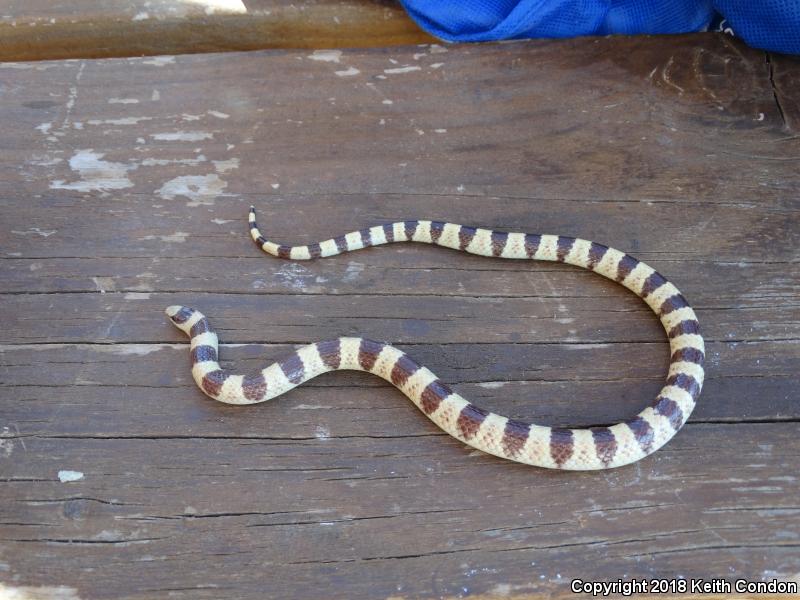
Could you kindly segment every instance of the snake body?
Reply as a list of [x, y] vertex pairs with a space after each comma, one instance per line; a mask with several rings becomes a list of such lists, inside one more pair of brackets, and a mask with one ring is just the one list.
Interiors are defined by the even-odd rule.
[[442, 430], [478, 450], [513, 461], [548, 468], [570, 470], [591, 470], [611, 468], [632, 463], [654, 452], [674, 436], [691, 414], [704, 382], [704, 345], [696, 315], [677, 288], [651, 267], [625, 253], [590, 241], [562, 236], [503, 232], [425, 220], [404, 221], [365, 229], [321, 242], [302, 246], [279, 245], [264, 238], [256, 225], [255, 208], [251, 208], [249, 219], [252, 238], [262, 250], [277, 257], [300, 260], [332, 256], [341, 253], [394, 242], [423, 242], [487, 257], [556, 261], [582, 267], [614, 280], [639, 296], [658, 316], [667, 333], [672, 354], [665, 385], [653, 402], [635, 417], [612, 426], [573, 429], [548, 427], [511, 419], [477, 407], [452, 390], [427, 368], [419, 365], [401, 350], [384, 343], [363, 338], [347, 337], [306, 345], [254, 375], [237, 375], [221, 368], [218, 362], [218, 340], [206, 317], [196, 310], [180, 306], [170, 306], [166, 311], [172, 322], [191, 337], [192, 374], [199, 387], [213, 399], [232, 404], [249, 404], [269, 400], [325, 372], [344, 369], [370, 372], [392, 383]]

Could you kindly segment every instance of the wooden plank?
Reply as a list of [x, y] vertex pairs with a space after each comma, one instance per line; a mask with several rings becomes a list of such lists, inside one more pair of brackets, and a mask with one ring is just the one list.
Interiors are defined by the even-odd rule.
[[[0, 145], [0, 307], [4, 328], [0, 359], [0, 580], [16, 589], [69, 587], [78, 598], [304, 597], [321, 588], [332, 598], [566, 596], [571, 578], [711, 577], [792, 578], [799, 574], [797, 452], [800, 292], [798, 288], [798, 141], [787, 136], [764, 55], [715, 35], [471, 46], [257, 53], [2, 65], [4, 141]], [[565, 265], [495, 261], [414, 245], [375, 249], [318, 262], [291, 263], [264, 256], [248, 239], [244, 221], [249, 203], [257, 203], [262, 228], [286, 242], [303, 243], [394, 219], [433, 218], [506, 229], [579, 235], [630, 251], [674, 280], [697, 308], [708, 343], [708, 379], [697, 409], [675, 440], [646, 461], [607, 473], [556, 473], [522, 467], [473, 452], [437, 430], [392, 387], [361, 373], [331, 373], [264, 406], [230, 407], [206, 399], [190, 381], [185, 338], [167, 323], [162, 308], [174, 302], [195, 304], [209, 315], [222, 336], [225, 364], [252, 371], [303, 342], [358, 333], [397, 343], [481, 406], [554, 425], [596, 425], [627, 418], [657, 394], [668, 354], [663, 332], [645, 305], [617, 285]], [[60, 470], [83, 473], [77, 481], [59, 481]]]
[[[286, 263], [262, 254], [258, 249], [239, 243], [248, 236], [242, 225], [231, 227], [231, 243], [218, 243], [221, 236], [187, 231], [185, 256], [178, 256], [175, 247], [147, 242], [149, 250], [137, 245], [138, 237], [119, 232], [125, 247], [108, 242], [108, 254], [140, 253], [144, 256], [80, 257], [50, 257], [54, 250], [79, 254], [86, 250], [76, 239], [72, 249], [55, 248], [46, 244], [30, 245], [22, 258], [9, 257], [0, 262], [0, 274], [6, 293], [26, 294], [51, 291], [56, 283], [62, 293], [98, 293], [101, 287], [106, 294], [163, 291], [175, 293], [201, 292], [318, 295], [342, 295], [363, 293], [404, 294], [415, 288], [417, 295], [437, 295], [437, 281], [460, 277], [461, 285], [447, 292], [449, 296], [502, 297], [614, 295], [625, 298], [625, 291], [591, 273], [559, 264], [495, 261], [414, 245], [376, 250], [322, 262]], [[687, 295], [693, 283], [712, 266], [715, 273], [702, 286], [730, 300], [735, 296], [749, 308], [766, 307], [793, 299], [799, 289], [793, 262], [772, 262], [735, 255], [735, 241], [745, 239], [742, 220], [733, 233], [728, 256], [710, 257], [690, 254], [692, 248], [685, 248], [680, 259], [669, 255], [670, 242], [664, 239], [664, 250], [642, 250], [636, 255], [677, 281], [685, 278]], [[149, 272], [154, 254], [164, 251], [176, 256], [157, 256], [164, 272]], [[626, 228], [623, 224], [615, 234], [623, 238], [637, 235], [635, 223]], [[236, 243], [247, 256], [223, 256], [234, 251]], [[286, 236], [286, 241], [310, 237], [300, 233]], [[221, 257], [205, 256], [210, 248], [219, 249]], [[164, 236], [171, 235], [163, 222], [159, 225]], [[182, 270], [180, 279], [167, 275]], [[205, 226], [196, 218], [198, 230]], [[19, 219], [23, 226], [31, 220]]]
[[[71, 436], [140, 437], [171, 435], [177, 422], [187, 424], [186, 433], [211, 437], [224, 436], [226, 426], [247, 437], [281, 436], [284, 429], [304, 437], [313, 433], [320, 419], [336, 415], [333, 429], [347, 428], [352, 436], [432, 434], [439, 431], [419, 414], [401, 394], [376, 377], [355, 373], [335, 373], [316, 379], [268, 405], [244, 409], [216, 404], [199, 395], [188, 371], [188, 348], [183, 344], [48, 345], [3, 346], [5, 417], [31, 436], [46, 436], [55, 431]], [[471, 400], [503, 414], [556, 426], [587, 426], [616, 422], [640, 411], [660, 390], [668, 359], [661, 343], [645, 344], [483, 344], [413, 344], [402, 348]], [[800, 376], [793, 370], [798, 361], [796, 344], [781, 342], [758, 342], [749, 344], [711, 343], [708, 348], [713, 364], [702, 399], [692, 417], [693, 422], [784, 421], [800, 419], [796, 398]], [[227, 365], [249, 373], [288, 353], [291, 345], [246, 345], [222, 348], [222, 358]], [[759, 364], [764, 356], [776, 356], [765, 368]], [[769, 398], [770, 402], [754, 403], [750, 395]], [[137, 411], [130, 411], [131, 396], [136, 396]], [[50, 394], [58, 395], [60, 402], [54, 406]], [[736, 393], [737, 388], [749, 389], [749, 395]], [[167, 402], [159, 390], [170, 396]]]
[[[168, 339], [178, 341], [182, 333], [168, 330], [162, 309], [177, 303], [193, 304], [214, 319], [216, 329], [227, 343], [261, 342], [267, 337], [274, 343], [308, 343], [345, 335], [360, 335], [402, 343], [528, 343], [565, 341], [575, 343], [642, 342], [662, 341], [666, 352], [666, 339], [656, 317], [635, 299], [622, 294], [599, 297], [575, 297], [566, 305], [565, 299], [550, 297], [512, 298], [485, 298], [403, 295], [310, 296], [238, 294], [151, 294], [147, 300], [135, 301], [137, 295], [65, 294], [54, 293], [39, 295], [4, 295], [0, 301], [3, 312], [19, 316], [3, 331], [7, 343], [153, 342]], [[796, 305], [738, 311], [733, 306], [701, 313], [709, 341], [797, 340], [799, 324]], [[58, 329], [41, 317], [54, 305], [60, 306]], [[610, 312], [616, 313], [614, 319], [603, 319]], [[370, 317], [359, 314], [368, 308]]]
[[112, 0], [101, 3], [88, 1], [68, 2], [51, 2], [47, 0], [5, 3], [0, 18], [0, 61], [13, 61], [114, 57], [255, 50], [270, 48], [326, 48], [380, 46], [433, 42], [434, 38], [423, 32], [407, 15], [398, 3], [369, 0], [304, 0], [297, 2], [282, 0], [217, 0], [199, 1], [163, 0]]
[[[495, 458], [468, 455], [456, 441], [442, 436], [356, 437], [334, 430], [323, 439], [152, 439], [148, 440], [32, 438], [14, 441], [15, 477], [1, 486], [16, 502], [1, 504], [5, 546], [16, 551], [5, 558], [27, 581], [68, 583], [83, 597], [156, 597], [172, 591], [176, 597], [217, 598], [222, 591], [248, 597], [301, 597], [325, 581], [331, 597], [455, 597], [471, 593], [553, 591], [565, 594], [570, 579], [585, 576], [708, 577], [710, 573], [742, 578], [797, 567], [798, 479], [792, 475], [797, 456], [796, 424], [693, 425], [645, 464], [611, 472], [566, 474], [499, 464]], [[84, 473], [82, 481], [60, 484], [55, 474], [66, 467]]]
[[[436, 194], [465, 201], [524, 199], [654, 202], [653, 210], [668, 211], [675, 201], [792, 207], [790, 192], [799, 176], [788, 168], [796, 140], [783, 141], [782, 122], [761, 55], [722, 37], [686, 36], [664, 40], [594, 40], [545, 43], [458, 48], [371, 49], [342, 53], [222, 54], [195, 59], [190, 56], [102, 61], [4, 65], [10, 119], [7, 136], [32, 139], [3, 158], [28, 168], [20, 176], [45, 178], [44, 192], [58, 191], [58, 204], [80, 202], [84, 193], [105, 191], [117, 199], [145, 189], [162, 208], [172, 202], [211, 203], [223, 193], [256, 200], [269, 195], [300, 211], [297, 195], [327, 194], [350, 207], [344, 219], [350, 224], [372, 206], [393, 205], [381, 213], [388, 218], [418, 207], [404, 203]], [[163, 189], [177, 175], [203, 177], [182, 192], [178, 181]], [[513, 226], [522, 215], [513, 212], [495, 224]], [[679, 72], [677, 65], [700, 62], [704, 70]], [[564, 227], [554, 216], [536, 229]], [[625, 205], [611, 213], [621, 222]], [[587, 92], [586, 78], [599, 82]], [[110, 80], [116, 81], [112, 95], [106, 92]], [[730, 79], [741, 82], [737, 90], [731, 89]]]

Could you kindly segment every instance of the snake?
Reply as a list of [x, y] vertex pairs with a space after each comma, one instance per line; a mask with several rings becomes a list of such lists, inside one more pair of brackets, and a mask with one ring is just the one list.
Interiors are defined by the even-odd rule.
[[583, 428], [550, 427], [513, 419], [486, 410], [466, 400], [428, 369], [391, 344], [360, 337], [345, 337], [308, 344], [254, 374], [240, 375], [222, 368], [218, 362], [218, 338], [206, 317], [196, 309], [175, 305], [165, 310], [172, 323], [189, 336], [193, 379], [205, 394], [220, 402], [239, 405], [263, 402], [276, 397], [321, 374], [337, 370], [363, 371], [379, 376], [399, 389], [432, 421], [446, 433], [473, 448], [504, 459], [545, 468], [577, 471], [615, 468], [638, 461], [659, 449], [677, 433], [691, 414], [703, 386], [705, 350], [697, 317], [680, 291], [656, 270], [626, 253], [585, 239], [553, 235], [506, 232], [429, 220], [402, 221], [364, 229], [318, 243], [296, 246], [280, 245], [265, 238], [257, 226], [255, 208], [251, 207], [248, 220], [253, 241], [266, 253], [283, 259], [302, 260], [328, 257], [373, 246], [403, 242], [427, 243], [486, 257], [560, 262], [590, 270], [618, 283], [639, 296], [659, 318], [668, 336], [671, 356], [665, 384], [654, 401], [634, 417], [614, 425]]

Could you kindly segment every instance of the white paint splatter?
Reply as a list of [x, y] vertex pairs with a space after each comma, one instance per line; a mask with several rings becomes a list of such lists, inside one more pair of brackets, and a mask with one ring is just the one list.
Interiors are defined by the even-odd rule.
[[483, 382], [478, 384], [478, 386], [483, 388], [490, 389], [494, 389], [501, 388], [508, 383], [504, 381], [496, 381], [494, 382]]
[[[66, 128], [70, 121], [70, 116], [77, 100], [78, 94], [77, 86], [70, 86], [69, 93], [65, 106], [65, 117], [62, 125], [62, 129]], [[76, 84], [80, 79], [85, 66], [86, 62], [81, 62], [81, 64], [76, 75]]]
[[315, 434], [314, 434], [317, 439], [324, 440], [330, 438], [330, 432], [328, 428], [324, 426], [320, 425], [315, 428]]
[[11, 233], [18, 235], [38, 235], [45, 238], [49, 237], [51, 235], [55, 234], [58, 230], [42, 230], [37, 227], [24, 231], [12, 230]]
[[348, 69], [344, 70], [335, 71], [336, 76], [345, 77], [354, 76], [360, 74], [360, 70], [352, 66], [348, 67]]
[[7, 457], [11, 456], [13, 452], [14, 448], [14, 444], [12, 440], [8, 439], [0, 439], [0, 451]]
[[231, 159], [219, 161], [212, 161], [215, 168], [218, 173], [226, 173], [239, 167], [239, 158], [231, 158]]
[[41, 124], [34, 128], [39, 131], [43, 134], [47, 135], [52, 127], [52, 122], [47, 122]]
[[160, 100], [160, 94], [159, 90], [153, 90], [151, 96], [151, 101], [156, 101]]
[[19, 587], [8, 585], [0, 582], [0, 599], [5, 600], [81, 600], [75, 588], [64, 586], [23, 586]]
[[172, 234], [160, 236], [148, 235], [139, 239], [146, 240], [150, 240], [159, 239], [164, 242], [171, 243], [181, 243], [185, 242], [187, 237], [189, 233], [179, 231]]
[[79, 151], [69, 159], [70, 168], [82, 177], [76, 182], [67, 183], [63, 180], [54, 180], [50, 185], [50, 189], [63, 189], [81, 191], [124, 189], [134, 187], [127, 175], [128, 171], [136, 169], [136, 165], [131, 165], [101, 160], [105, 154], [95, 152], [91, 149]]
[[156, 140], [167, 141], [197, 141], [214, 138], [213, 133], [198, 131], [193, 131], [187, 132], [180, 131], [176, 132], [168, 132], [153, 134], [149, 136]]
[[95, 351], [109, 354], [127, 356], [144, 356], [158, 351], [164, 348], [181, 348], [179, 344], [129, 344], [124, 344], [98, 345]]
[[101, 541], [121, 541], [125, 539], [125, 536], [118, 530], [103, 530], [93, 536], [92, 535], [93, 539]]
[[388, 69], [384, 69], [384, 74], [401, 74], [421, 70], [421, 66], [412, 65], [414, 66], [407, 66], [395, 68]]
[[101, 120], [97, 119], [91, 119], [87, 121], [88, 124], [93, 125], [133, 125], [137, 124], [141, 121], [153, 120], [153, 117], [123, 117], [125, 118], [109, 119], [105, 119]]
[[132, 19], [133, 21], [137, 21], [146, 20], [149, 18], [149, 14], [145, 11], [141, 11], [136, 14]]
[[384, 99], [382, 102], [382, 104], [388, 105], [392, 105], [393, 103], [393, 101], [389, 99]]
[[181, 176], [172, 179], [163, 184], [156, 192], [164, 199], [171, 200], [181, 195], [190, 199], [186, 206], [198, 206], [204, 204], [213, 204], [215, 198], [227, 187], [227, 183], [216, 174]]
[[442, 133], [447, 133], [447, 129], [441, 128], [439, 128], [434, 130], [435, 133], [444, 134]]
[[150, 298], [150, 293], [144, 292], [129, 292], [124, 295], [124, 300], [146, 300]]
[[[6, 63], [0, 63], [0, 68], [5, 69], [12, 69], [23, 70], [34, 69], [35, 66], [29, 63], [19, 63], [10, 62]], [[16, 26], [16, 21], [12, 22], [12, 26]]]
[[438, 69], [440, 68], [445, 64], [440, 62], [441, 63], [434, 63], [428, 66], [432, 69]]
[[160, 159], [148, 158], [143, 160], [140, 164], [143, 166], [161, 166], [177, 164], [192, 165], [196, 165], [206, 161], [206, 157], [204, 155], [200, 155], [194, 158], [184, 159]]
[[230, 115], [219, 111], [214, 110], [210, 110], [206, 112], [210, 115], [220, 119], [227, 119], [231, 116]]
[[166, 65], [175, 63], [175, 56], [156, 56], [146, 60], [142, 61], [142, 64], [151, 65], [159, 67]]
[[278, 189], [280, 186], [280, 184], [278, 183], [274, 183], [270, 186], [274, 189]]
[[79, 471], [65, 470], [60, 470], [57, 475], [60, 482], [72, 482], [82, 480], [85, 474]]
[[139, 100], [134, 98], [112, 98], [108, 99], [108, 104], [135, 104], [139, 103]]
[[342, 55], [342, 50], [315, 50], [312, 54], [307, 56], [307, 58], [312, 60], [326, 62], [330, 62], [339, 63]]

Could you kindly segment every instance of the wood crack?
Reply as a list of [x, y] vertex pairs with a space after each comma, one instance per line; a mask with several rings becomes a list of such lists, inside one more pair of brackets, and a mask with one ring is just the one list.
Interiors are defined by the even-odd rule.
[[769, 81], [772, 93], [772, 95], [782, 122], [784, 128], [789, 128], [784, 110], [780, 100], [779, 91], [776, 85], [774, 77], [774, 63], [770, 52], [766, 52], [765, 55], [769, 76]]

